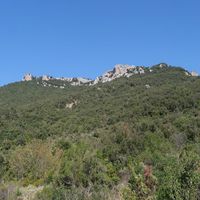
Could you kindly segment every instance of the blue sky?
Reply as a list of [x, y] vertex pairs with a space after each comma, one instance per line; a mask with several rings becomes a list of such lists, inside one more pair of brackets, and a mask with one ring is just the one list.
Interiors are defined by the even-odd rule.
[[6, 0], [0, 2], [0, 85], [19, 80], [22, 78], [23, 74], [29, 72], [35, 75], [49, 74], [55, 76], [81, 76], [93, 78], [109, 69], [114, 65], [118, 63], [149, 66], [161, 62], [166, 62], [173, 65], [182, 66], [190, 70], [200, 72], [200, 0], [27, 0]]

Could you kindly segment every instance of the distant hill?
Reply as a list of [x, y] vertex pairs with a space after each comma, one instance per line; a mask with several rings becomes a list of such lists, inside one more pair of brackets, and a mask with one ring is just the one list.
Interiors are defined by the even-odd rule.
[[24, 81], [10, 84], [0, 88], [0, 179], [2, 186], [0, 184], [0, 199], [7, 198], [5, 191], [10, 191], [10, 185], [14, 183], [13, 191], [18, 191], [16, 198], [20, 198], [20, 189], [32, 184], [36, 187], [45, 188], [33, 198], [42, 200], [51, 199], [139, 199], [157, 199], [161, 200], [168, 199], [187, 199], [195, 200], [199, 198], [200, 168], [200, 81], [198, 74], [191, 73], [180, 67], [175, 67], [162, 63], [151, 67], [122, 65], [117, 65], [111, 70], [94, 80], [79, 78], [54, 78], [49, 76], [37, 77], [31, 75], [25, 76]]

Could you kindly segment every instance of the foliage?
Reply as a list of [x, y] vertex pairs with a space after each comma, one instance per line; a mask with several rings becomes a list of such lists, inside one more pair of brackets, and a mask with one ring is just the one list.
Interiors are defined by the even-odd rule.
[[27, 145], [23, 147], [17, 147], [12, 153], [9, 160], [10, 170], [10, 174], [18, 180], [22, 180], [29, 181], [28, 183], [29, 183], [42, 179], [46, 179], [51, 172], [52, 170], [53, 172], [58, 165], [58, 164], [60, 157], [60, 153], [58, 152], [52, 154], [52, 148], [50, 143], [44, 143], [40, 141], [36, 140], [31, 142], [33, 143]]
[[[200, 198], [200, 170], [200, 81], [199, 77], [188, 76], [182, 68], [164, 65], [163, 69], [157, 65], [152, 67], [153, 72], [139, 75], [135, 75], [129, 78], [122, 77], [111, 82], [92, 86], [73, 86], [67, 85], [65, 89], [49, 87], [44, 87], [40, 84], [41, 80], [36, 80], [11, 84], [0, 88], [0, 182], [23, 184], [45, 185], [45, 189], [36, 197], [41, 200], [70, 199], [113, 199], [117, 198], [135, 200], [149, 199], [194, 200]], [[79, 103], [70, 109], [66, 105], [75, 101]], [[50, 84], [62, 85], [61, 81], [57, 80]], [[3, 187], [0, 194], [5, 194], [6, 189]], [[147, 84], [151, 87], [145, 88]]]

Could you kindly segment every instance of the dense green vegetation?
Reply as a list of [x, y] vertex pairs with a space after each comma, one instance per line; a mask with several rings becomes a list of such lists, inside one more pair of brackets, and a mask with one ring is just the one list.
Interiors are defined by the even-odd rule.
[[[64, 89], [40, 86], [36, 80], [11, 84], [0, 88], [0, 178], [2, 186], [0, 186], [0, 195], [5, 196], [5, 185], [14, 184], [20, 186], [27, 186], [31, 184], [37, 186], [44, 186], [43, 190], [35, 198], [39, 200], [86, 199], [91, 200], [117, 199], [128, 200], [145, 200], [149, 199], [168, 200], [195, 200], [200, 199], [200, 78], [187, 76], [182, 68], [172, 67], [160, 68], [154, 65], [153, 72], [140, 75], [135, 75], [129, 78], [120, 78], [108, 83], [91, 86], [69, 86]], [[70, 109], [65, 105], [75, 102], [77, 103]], [[60, 85], [59, 81], [55, 80], [53, 84]]]

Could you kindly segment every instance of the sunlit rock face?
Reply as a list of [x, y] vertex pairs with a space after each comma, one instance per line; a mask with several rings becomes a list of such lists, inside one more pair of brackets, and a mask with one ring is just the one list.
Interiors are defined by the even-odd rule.
[[28, 73], [30, 74], [25, 74], [23, 78], [23, 81], [32, 81], [34, 77], [33, 78], [32, 74]]
[[113, 69], [113, 70], [107, 72], [101, 76], [96, 78], [94, 82], [94, 84], [96, 84], [100, 82], [103, 83], [108, 82], [120, 77], [129, 77], [135, 74], [143, 74], [145, 73], [144, 68], [143, 66], [139, 66], [127, 65], [117, 64]]
[[52, 77], [47, 75], [43, 75], [42, 78], [43, 81], [49, 81], [50, 80], [54, 78]]
[[191, 75], [195, 77], [199, 76], [198, 73], [194, 72], [191, 72]]

